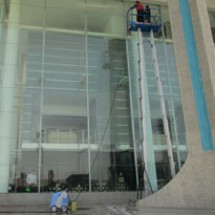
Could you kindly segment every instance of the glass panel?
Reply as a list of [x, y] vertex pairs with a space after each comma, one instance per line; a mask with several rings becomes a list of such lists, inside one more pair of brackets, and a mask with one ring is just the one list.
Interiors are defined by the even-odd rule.
[[40, 27], [44, 26], [45, 10], [45, 1], [43, 0], [36, 0], [38, 1], [30, 0], [22, 0], [20, 6], [20, 18], [19, 23], [28, 26], [36, 26]]
[[86, 102], [86, 94], [82, 92], [67, 90], [68, 91], [62, 90], [44, 90], [43, 94], [44, 98], [43, 109], [43, 118], [42, 120], [44, 136], [44, 143], [48, 143], [52, 144], [54, 143], [59, 144], [63, 143], [70, 144], [76, 144], [87, 143], [86, 139], [87, 135], [86, 131], [87, 127]]
[[46, 32], [45, 38], [44, 61], [43, 88], [42, 126], [42, 140], [43, 154], [42, 185], [44, 191], [55, 191], [59, 189], [66, 185], [70, 190], [89, 190], [88, 157], [88, 140], [87, 105], [86, 63], [85, 42], [85, 37], [64, 33]]
[[128, 92], [128, 85], [126, 59], [125, 42], [121, 40], [103, 38], [89, 37], [88, 40], [89, 71], [90, 115], [90, 126], [91, 148], [91, 160], [92, 190], [94, 191], [117, 190], [133, 190], [136, 188], [134, 168], [133, 148], [131, 136], [130, 117], [130, 110]]
[[39, 161], [38, 160], [38, 145], [40, 142], [41, 135], [39, 131], [40, 131], [40, 113], [41, 95], [41, 91], [38, 89], [32, 89], [27, 87], [21, 91], [23, 95], [21, 100], [23, 104], [23, 108], [20, 114], [20, 122], [21, 128], [20, 132], [21, 138], [21, 148], [22, 156], [18, 159], [17, 170], [17, 192], [38, 192], [38, 169], [37, 169]]
[[172, 35], [171, 26], [170, 20], [169, 11], [167, 6], [161, 6], [161, 14], [164, 30], [164, 35], [166, 39], [172, 39]]
[[22, 126], [22, 141], [23, 145], [25, 143], [31, 144], [34, 143], [38, 143], [40, 142], [39, 137], [40, 139], [40, 131], [39, 133], [40, 127], [40, 114], [41, 94], [40, 90], [32, 89], [28, 89], [25, 91], [23, 91], [23, 105], [22, 122], [21, 120]]
[[64, 189], [66, 187], [72, 191], [88, 191], [89, 189], [88, 184], [89, 186], [89, 182], [88, 168], [87, 164], [88, 158], [87, 151], [80, 146], [79, 150], [65, 149], [59, 150], [61, 149], [44, 149], [43, 152], [44, 159], [43, 162], [44, 168], [43, 166], [42, 183], [43, 191], [47, 192], [48, 191], [56, 191]]
[[20, 158], [17, 163], [16, 169], [15, 184], [15, 189], [14, 187], [15, 192], [38, 192], [38, 152], [36, 148], [36, 147], [33, 149], [22, 148], [22, 153]]
[[84, 0], [72, 0], [74, 1], [66, 0], [61, 0], [60, 5], [58, 0], [48, 0], [47, 3], [46, 18], [45, 16], [46, 27], [62, 29], [67, 29], [71, 31], [78, 30], [82, 30], [82, 32], [85, 28], [85, 5]]
[[23, 51], [20, 51], [21, 67], [17, 80], [21, 84], [26, 84], [21, 90], [22, 96], [21, 102], [23, 103], [22, 124], [22, 143], [27, 144], [40, 143], [40, 127], [41, 105], [41, 88], [42, 80], [43, 46], [42, 48], [43, 40], [43, 33], [38, 31], [34, 31], [22, 30], [21, 35], [20, 49]]
[[161, 189], [164, 185], [168, 183], [171, 178], [170, 171], [169, 163], [168, 159], [168, 155], [166, 151], [163, 151], [159, 152], [155, 152], [156, 168], [157, 178], [158, 188]]
[[89, 0], [91, 1], [87, 1], [87, 27], [89, 32], [96, 32], [103, 33], [124, 35], [124, 22], [125, 24], [124, 18], [123, 5], [121, 2], [113, 0], [102, 2], [103, 1], [93, 0]]
[[40, 130], [41, 122], [41, 92], [43, 61], [43, 32], [23, 30], [22, 29], [20, 39], [20, 49], [19, 56], [20, 68], [17, 74], [17, 81], [20, 85], [19, 94], [20, 92], [19, 102], [21, 106], [19, 118], [20, 129], [19, 130], [20, 134], [20, 138], [21, 152], [19, 159], [17, 159], [17, 169], [16, 175], [17, 185], [16, 192], [37, 192], [39, 183], [39, 171], [38, 166], [39, 162], [38, 157], [39, 153], [38, 147], [42, 137], [41, 128]]

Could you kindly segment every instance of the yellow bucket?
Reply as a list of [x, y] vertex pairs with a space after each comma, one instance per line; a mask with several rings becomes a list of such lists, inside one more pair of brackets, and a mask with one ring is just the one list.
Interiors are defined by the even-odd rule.
[[77, 202], [73, 201], [72, 203], [71, 201], [71, 212], [76, 212], [77, 208]]

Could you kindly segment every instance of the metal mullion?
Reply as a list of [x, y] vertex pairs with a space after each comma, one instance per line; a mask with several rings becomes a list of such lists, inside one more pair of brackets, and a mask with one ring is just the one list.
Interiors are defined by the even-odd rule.
[[45, 36], [46, 38], [45, 29], [45, 23], [46, 7], [47, 3], [46, 0], [45, 0], [44, 11], [44, 19], [43, 36], [42, 54], [42, 63], [41, 76], [41, 80], [40, 97], [40, 117], [39, 124], [40, 134], [38, 150], [39, 150], [38, 159], [38, 191], [40, 194], [41, 190], [41, 186], [42, 164], [42, 130], [42, 118], [43, 100], [43, 95], [44, 77], [44, 67], [45, 49]]
[[[90, 137], [90, 120], [89, 99], [89, 79], [88, 62], [88, 41], [87, 24], [87, 12], [85, 12], [85, 43], [86, 61], [86, 81], [87, 87], [86, 85], [87, 91], [87, 125], [88, 147], [88, 164], [89, 182], [89, 192], [93, 191], [92, 190], [91, 183], [91, 154]], [[86, 0], [85, 3], [87, 3]]]

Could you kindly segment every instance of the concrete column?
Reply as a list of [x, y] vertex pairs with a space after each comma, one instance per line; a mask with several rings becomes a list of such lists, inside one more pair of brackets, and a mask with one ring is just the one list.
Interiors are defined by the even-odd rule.
[[0, 114], [0, 144], [1, 148], [0, 153], [0, 192], [5, 193], [8, 191], [9, 176], [10, 166], [10, 158], [11, 148], [14, 142], [15, 136], [14, 138], [13, 130], [14, 118], [16, 118], [16, 114], [14, 106], [14, 97], [16, 90], [15, 85], [15, 81], [17, 69], [17, 65], [19, 32], [19, 11], [20, 9], [19, 0], [12, 0], [10, 6], [7, 29], [5, 49], [5, 54], [3, 71], [2, 84], [2, 95], [0, 107], [1, 107]]
[[168, 2], [170, 14], [173, 37], [175, 52], [177, 67], [179, 80], [181, 95], [182, 105], [184, 116], [186, 130], [186, 134], [189, 152], [201, 152], [201, 141], [200, 137], [198, 121], [197, 117], [197, 113], [195, 105], [193, 89], [192, 85], [191, 76], [189, 72], [189, 67], [188, 58], [186, 50], [186, 46], [185, 42], [183, 29], [181, 19], [179, 7], [178, 0], [169, 0]]
[[193, 21], [191, 15], [191, 9], [189, 2], [186, 0], [179, 0], [179, 6], [180, 10], [184, 36], [186, 45], [186, 50], [188, 59], [189, 67], [189, 72], [191, 76], [192, 83], [197, 113], [198, 122], [200, 133], [201, 138], [202, 148], [205, 151], [211, 150], [215, 147], [213, 147], [213, 142], [209, 117], [208, 110], [208, 105], [206, 102], [205, 91], [206, 85], [205, 87], [202, 78], [202, 70], [201, 70], [199, 54], [197, 50], [197, 47], [194, 32]]
[[199, 64], [201, 68], [201, 72], [204, 88], [210, 123], [213, 139], [215, 141], [215, 113], [214, 109], [215, 105], [215, 76], [214, 72], [215, 64], [215, 52], [213, 40], [211, 30], [208, 12], [207, 7], [206, 0], [190, 0], [190, 5], [192, 16], [193, 24], [195, 35], [195, 39], [198, 52]]

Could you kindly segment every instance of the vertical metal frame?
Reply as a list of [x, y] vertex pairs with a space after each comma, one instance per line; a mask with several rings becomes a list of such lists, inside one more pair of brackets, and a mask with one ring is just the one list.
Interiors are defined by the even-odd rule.
[[136, 183], [136, 187], [138, 190], [139, 186], [139, 177], [138, 170], [137, 155], [136, 140], [135, 133], [134, 116], [133, 100], [132, 91], [131, 74], [130, 64], [129, 53], [128, 42], [129, 44], [128, 38], [126, 38], [126, 44], [127, 60], [128, 71], [129, 87], [129, 92], [130, 108], [131, 118], [132, 134], [133, 147], [134, 153], [135, 170]]
[[[180, 171], [181, 168], [181, 158], [179, 148], [178, 132], [177, 128], [176, 117], [174, 109], [174, 104], [172, 90], [170, 78], [170, 73], [169, 62], [168, 57], [166, 44], [164, 30], [164, 26], [162, 23], [161, 27], [162, 39], [164, 51], [164, 54], [167, 68], [168, 80], [170, 96], [170, 104], [172, 112], [173, 122], [174, 131], [175, 135], [175, 140], [176, 150], [178, 165]], [[161, 21], [162, 19], [161, 8], [160, 6], [159, 10]]]
[[167, 140], [168, 155], [170, 166], [171, 176], [174, 177], [175, 175], [175, 165], [173, 157], [172, 144], [170, 136], [169, 125], [167, 118], [167, 116], [165, 102], [163, 94], [162, 84], [160, 75], [160, 71], [157, 58], [157, 53], [155, 44], [154, 39], [153, 31], [151, 31], [150, 34], [151, 46], [152, 50], [152, 54], [155, 68], [157, 85], [160, 98], [160, 102], [162, 114], [164, 127], [164, 130]]
[[[88, 164], [89, 182], [89, 192], [93, 191], [92, 190], [91, 181], [91, 151], [90, 134], [90, 113], [89, 96], [90, 96], [89, 89], [89, 79], [88, 62], [88, 35], [87, 31], [88, 25], [88, 20], [87, 11], [85, 11], [85, 44], [85, 48], [86, 66], [86, 84], [87, 102], [87, 133], [88, 139], [87, 137], [88, 145]], [[85, 0], [85, 5], [87, 5], [87, 0]]]
[[157, 190], [157, 186], [155, 165], [154, 152], [153, 141], [151, 125], [151, 118], [149, 100], [149, 96], [147, 86], [146, 66], [144, 48], [144, 36], [142, 33], [140, 27], [138, 30], [138, 42], [139, 60], [138, 65], [139, 63], [139, 76], [140, 92], [141, 114], [141, 122], [143, 134], [142, 144], [143, 148], [144, 170], [145, 168], [144, 174], [145, 188], [148, 194], [156, 190]]
[[47, 0], [43, 0], [45, 1], [44, 10], [43, 25], [43, 34], [42, 51], [42, 59], [41, 76], [41, 80], [40, 97], [40, 117], [39, 124], [40, 122], [39, 129], [40, 129], [39, 132], [40, 136], [39, 134], [38, 154], [38, 190], [39, 194], [41, 191], [41, 187], [42, 171], [42, 147], [43, 149], [42, 142], [42, 121], [43, 99], [44, 81], [44, 65], [45, 51], [46, 33], [46, 18], [47, 4]]
[[147, 162], [147, 147], [146, 132], [147, 134], [146, 126], [146, 122], [145, 118], [146, 118], [144, 95], [145, 97], [144, 83], [145, 59], [144, 51], [143, 46], [143, 42], [142, 33], [140, 28], [138, 28], [138, 36], [139, 42], [138, 40], [139, 56], [139, 67], [140, 87], [141, 95], [140, 93], [141, 109], [141, 119], [143, 131], [142, 143], [143, 149], [143, 155], [145, 166], [146, 171], [148, 171]]

